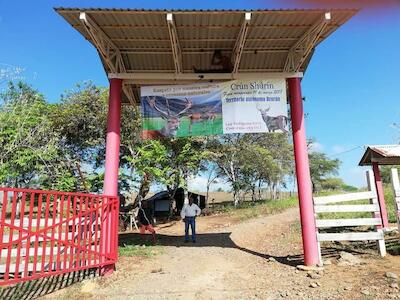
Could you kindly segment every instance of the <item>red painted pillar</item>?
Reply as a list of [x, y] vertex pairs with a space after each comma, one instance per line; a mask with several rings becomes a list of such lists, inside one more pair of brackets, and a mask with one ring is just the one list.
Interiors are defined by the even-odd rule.
[[378, 163], [373, 163], [372, 165], [375, 181], [375, 185], [377, 193], [379, 205], [380, 207], [380, 216], [381, 214], [383, 228], [389, 228], [388, 219], [385, 203], [384, 194], [382, 182]]
[[299, 202], [304, 256], [304, 261], [305, 265], [315, 265], [319, 263], [318, 245], [316, 235], [316, 229], [312, 193], [312, 188], [309, 165], [305, 127], [305, 125], [301, 92], [300, 78], [288, 78], [287, 80], [289, 88], [292, 126], [294, 150]]
[[103, 191], [104, 195], [117, 196], [118, 194], [118, 179], [119, 161], [120, 139], [120, 126], [121, 104], [122, 79], [110, 79], [110, 88], [107, 127], [106, 148], [105, 169], [105, 173]]
[[[121, 106], [122, 79], [110, 79], [109, 101], [107, 125], [106, 149], [104, 182], [103, 189], [103, 194], [107, 196], [118, 196], [118, 181], [119, 163], [120, 141], [120, 128]], [[112, 218], [118, 218], [118, 213], [115, 214], [115, 209], [118, 210], [119, 208], [113, 205], [107, 207], [103, 210], [102, 225], [102, 252], [111, 257], [116, 256], [117, 245], [113, 245], [113, 241], [115, 241], [115, 234], [117, 234], [113, 225], [117, 220], [112, 220]], [[113, 265], [108, 265], [101, 270], [101, 275], [107, 275], [112, 274], [115, 266]]]

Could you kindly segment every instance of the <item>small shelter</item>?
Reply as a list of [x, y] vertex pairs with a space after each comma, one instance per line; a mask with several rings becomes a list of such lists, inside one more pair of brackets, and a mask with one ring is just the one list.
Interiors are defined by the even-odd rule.
[[[168, 191], [161, 191], [144, 200], [150, 203], [150, 205], [154, 212], [154, 217], [168, 217], [173, 212], [170, 204], [171, 202], [170, 195]], [[183, 188], [178, 188], [175, 193], [174, 197], [176, 205], [176, 209], [175, 213], [180, 213], [184, 204], [185, 197]], [[206, 206], [206, 201], [205, 196], [197, 193], [188, 191], [189, 197], [193, 197], [194, 203], [198, 205], [203, 210]]]
[[400, 165], [400, 145], [368, 145], [359, 163], [359, 166], [372, 166], [374, 174], [375, 180], [375, 184], [378, 196], [378, 200], [380, 205], [380, 211], [384, 228], [389, 228], [388, 218], [385, 204], [383, 187], [379, 167], [379, 165]]

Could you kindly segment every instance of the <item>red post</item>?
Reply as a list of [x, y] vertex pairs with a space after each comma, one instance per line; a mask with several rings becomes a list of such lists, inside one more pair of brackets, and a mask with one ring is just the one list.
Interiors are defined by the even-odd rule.
[[319, 256], [317, 239], [316, 234], [316, 228], [313, 203], [312, 194], [312, 188], [309, 165], [303, 108], [301, 92], [300, 78], [287, 78], [288, 86], [289, 86], [291, 115], [293, 136], [294, 150], [298, 191], [301, 224], [302, 230], [302, 236], [304, 256], [304, 261], [305, 265], [315, 265], [319, 263]]
[[378, 163], [373, 163], [372, 165], [375, 181], [375, 185], [377, 193], [380, 210], [380, 216], [381, 214], [383, 228], [387, 228], [389, 227], [387, 213], [385, 203], [384, 194], [381, 177]]
[[[118, 196], [118, 180], [119, 162], [120, 140], [120, 128], [121, 106], [122, 79], [110, 79], [109, 101], [107, 127], [106, 148], [105, 169], [105, 173], [103, 190], [103, 194], [109, 196]], [[109, 255], [115, 251], [112, 246], [113, 234], [116, 234], [113, 229], [111, 217], [112, 218], [116, 215], [112, 213], [112, 207], [110, 198], [103, 198], [103, 201], [106, 201], [110, 204], [103, 211], [102, 221], [103, 235], [101, 248], [103, 253]], [[100, 272], [104, 275], [112, 274], [115, 266], [113, 265], [109, 265]]]
[[109, 103], [108, 112], [107, 130], [106, 147], [105, 172], [103, 191], [104, 195], [114, 196], [118, 196], [118, 179], [119, 161], [120, 139], [120, 126], [121, 104], [122, 79], [110, 79]]

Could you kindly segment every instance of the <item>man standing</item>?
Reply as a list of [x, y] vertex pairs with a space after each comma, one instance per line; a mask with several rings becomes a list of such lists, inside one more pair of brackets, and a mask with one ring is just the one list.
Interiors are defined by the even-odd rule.
[[153, 221], [153, 212], [146, 201], [140, 201], [139, 204], [138, 218], [140, 225], [140, 235], [144, 235], [146, 230], [150, 232], [152, 235], [154, 245], [156, 242], [156, 233], [152, 225]]
[[193, 198], [191, 195], [189, 198], [189, 203], [184, 205], [181, 211], [181, 218], [184, 220], [185, 224], [185, 243], [189, 242], [189, 226], [190, 224], [192, 235], [192, 242], [194, 243], [196, 242], [195, 225], [195, 221], [197, 216], [201, 214], [201, 210], [197, 205], [193, 203]]

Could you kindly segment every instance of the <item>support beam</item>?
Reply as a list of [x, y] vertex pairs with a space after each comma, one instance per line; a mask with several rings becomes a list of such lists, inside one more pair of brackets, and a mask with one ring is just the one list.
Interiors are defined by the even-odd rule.
[[[103, 190], [103, 194], [109, 196], [118, 196], [118, 183], [119, 161], [120, 139], [120, 129], [121, 107], [122, 79], [110, 79], [109, 100], [107, 123], [106, 152], [105, 163], [105, 170]], [[110, 235], [103, 238], [101, 248], [104, 253], [113, 253], [111, 237], [113, 231], [112, 222], [108, 219], [114, 217], [110, 207], [108, 207], [103, 211], [102, 222], [102, 226], [106, 226], [107, 230], [103, 231]], [[102, 275], [111, 275], [115, 266], [113, 265], [107, 265], [101, 272]]]
[[[116, 45], [88, 14], [84, 12], [80, 12], [79, 18], [86, 31], [90, 38], [93, 45], [94, 45], [102, 59], [105, 63], [111, 72], [126, 72], [126, 68], [123, 61], [122, 56], [120, 51]], [[128, 99], [132, 104], [136, 103], [134, 94], [133, 93], [129, 86], [123, 86], [123, 90]]]
[[259, 80], [262, 78], [290, 78], [294, 77], [298, 78], [303, 76], [303, 72], [262, 72], [230, 73], [183, 73], [179, 74], [173, 73], [149, 73], [108, 73], [108, 79], [117, 78], [123, 79], [126, 84], [182, 84], [194, 82], [226, 81], [238, 79], [247, 80]]
[[300, 78], [291, 78], [287, 80], [289, 88], [290, 107], [291, 113], [293, 137], [294, 151], [296, 171], [297, 181], [300, 212], [300, 218], [302, 230], [302, 236], [304, 256], [304, 261], [305, 265], [315, 265], [319, 263], [319, 256], [316, 227], [313, 204], [312, 189], [307, 148], [303, 107], [301, 92]]
[[388, 217], [385, 203], [383, 187], [380, 172], [378, 163], [374, 162], [372, 165], [375, 181], [375, 185], [377, 193], [379, 206], [380, 208], [380, 214], [381, 216], [383, 229], [388, 229], [389, 227], [388, 221]]
[[245, 16], [242, 25], [240, 29], [232, 52], [233, 54], [232, 59], [233, 57], [233, 62], [232, 60], [233, 66], [233, 73], [237, 73], [240, 65], [241, 58], [245, 44], [248, 30], [251, 19], [251, 13], [246, 11]]
[[289, 72], [295, 72], [299, 70], [301, 66], [307, 58], [317, 44], [320, 38], [328, 25], [331, 18], [330, 12], [326, 12], [306, 33], [293, 45], [289, 51], [284, 67], [284, 71]]
[[166, 17], [168, 28], [171, 43], [173, 58], [176, 73], [181, 73], [183, 68], [182, 67], [182, 53], [180, 45], [176, 28], [173, 18], [173, 14], [169, 12], [166, 16]]

